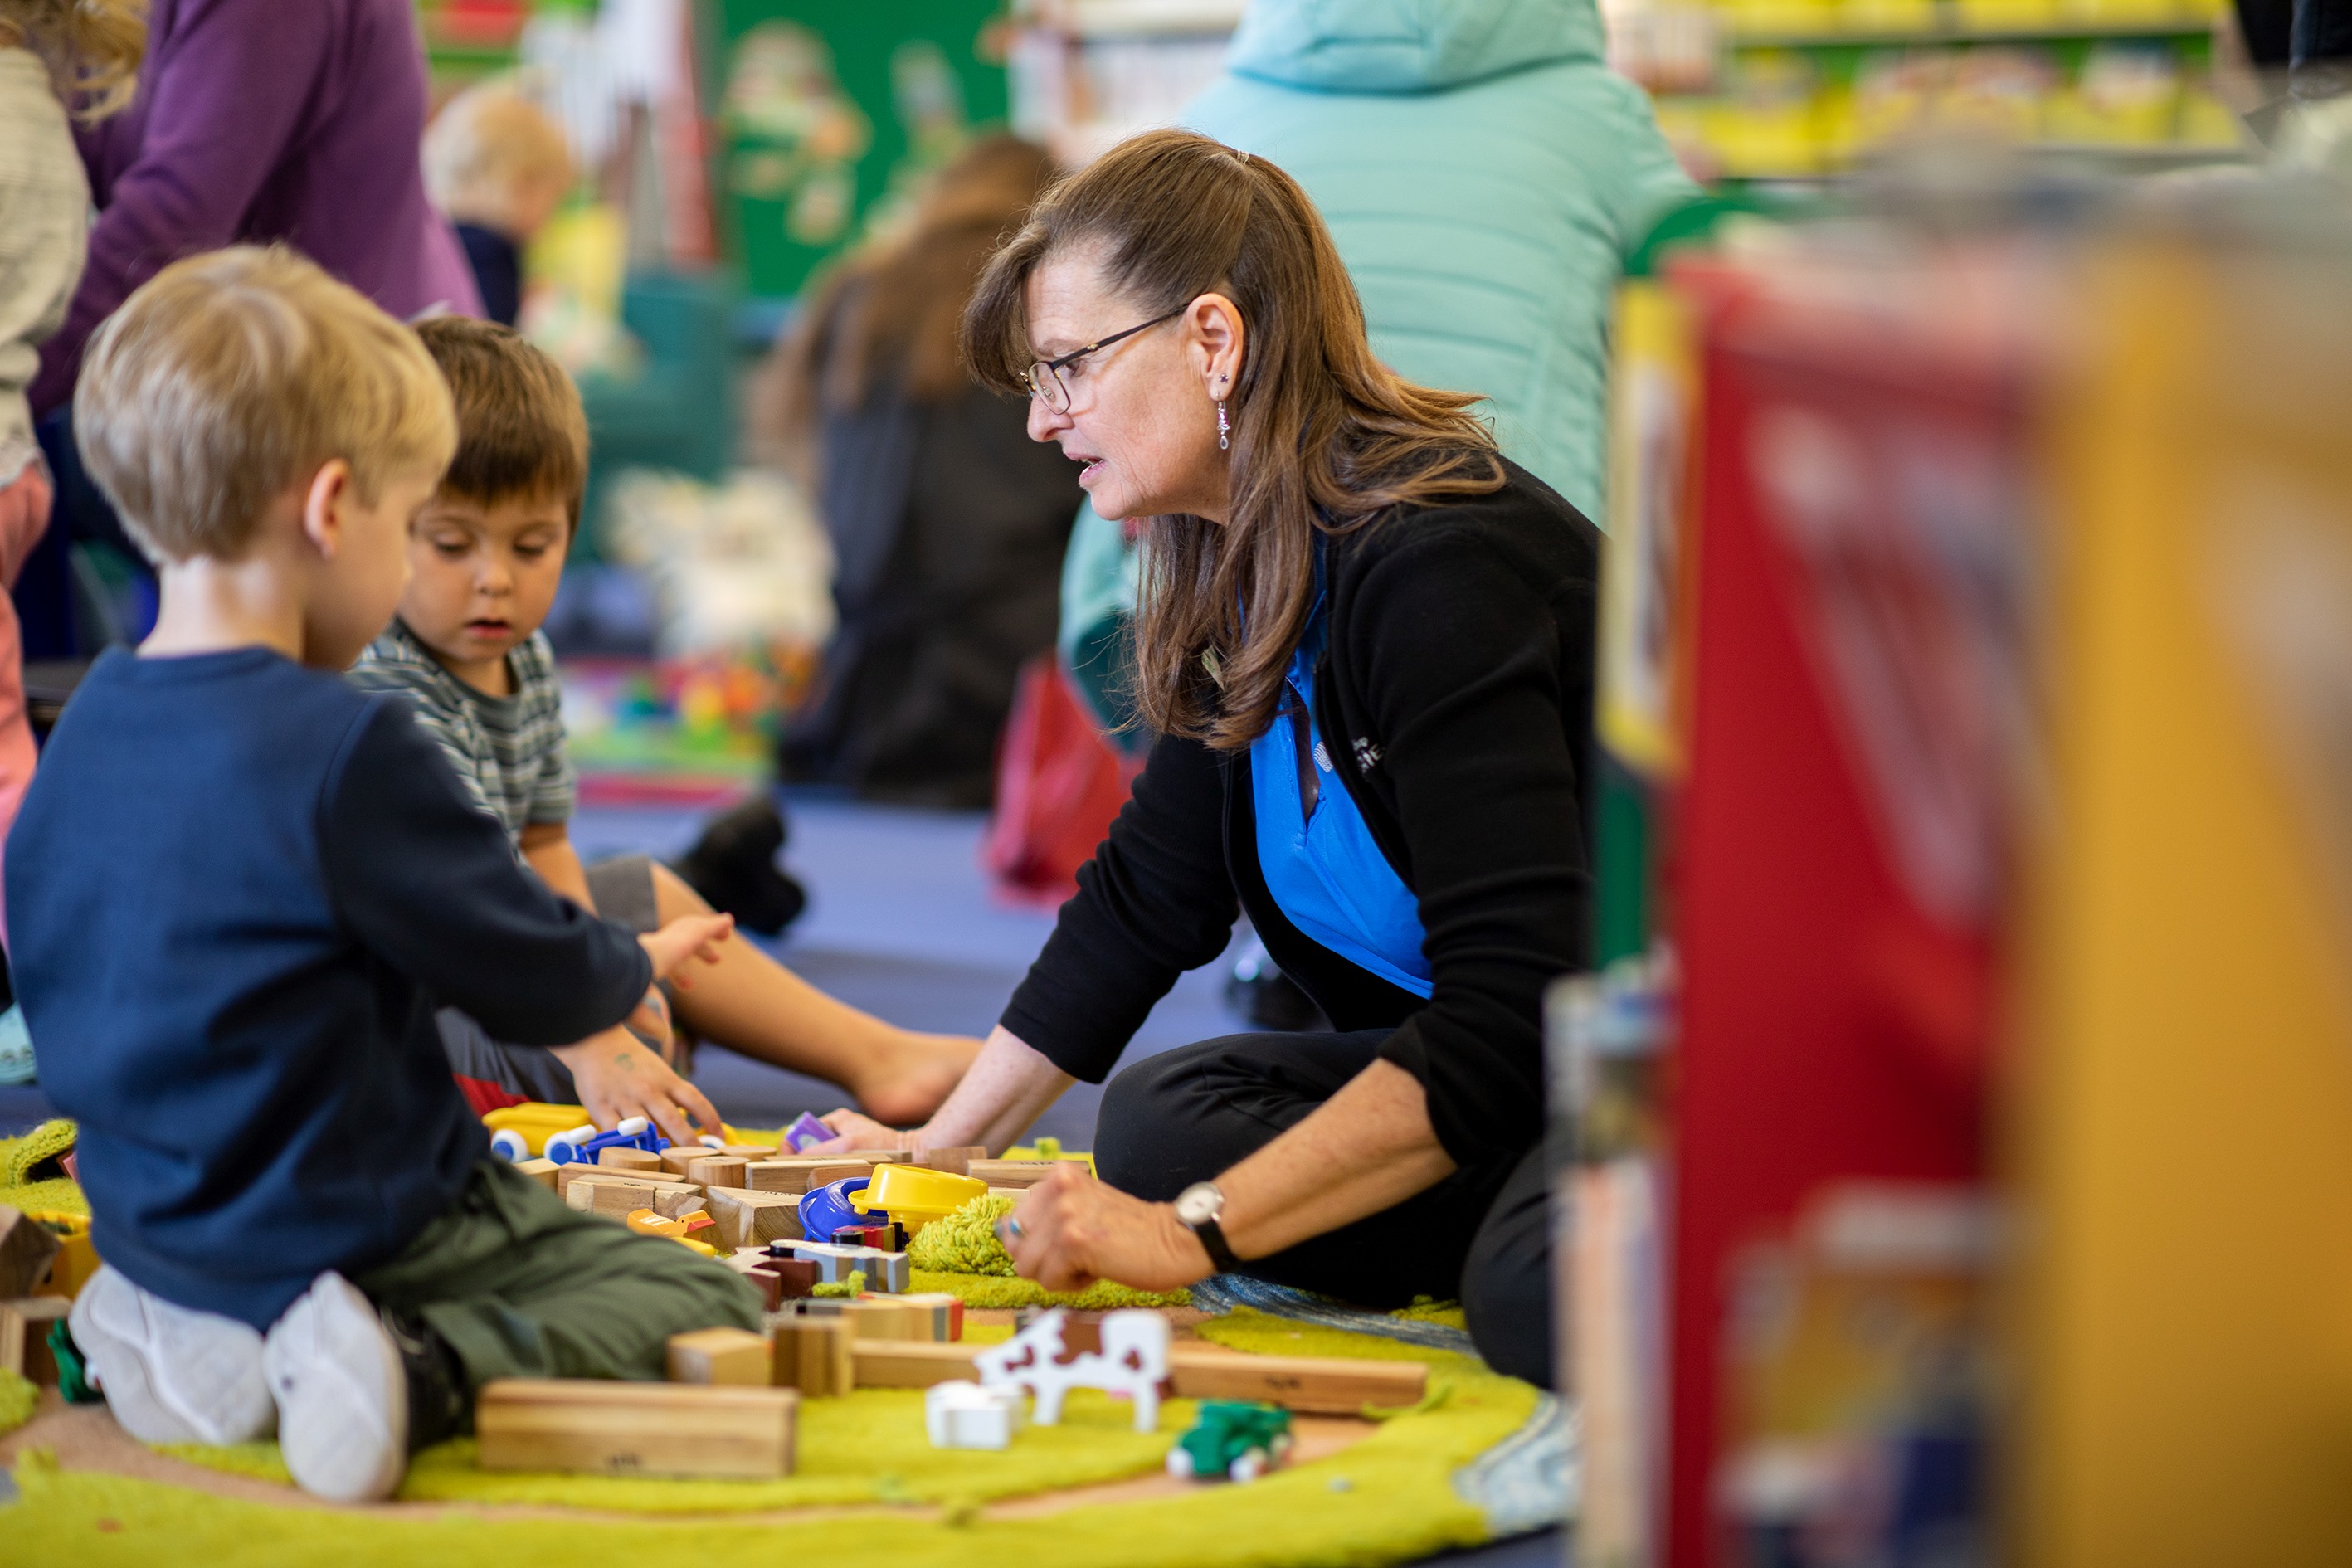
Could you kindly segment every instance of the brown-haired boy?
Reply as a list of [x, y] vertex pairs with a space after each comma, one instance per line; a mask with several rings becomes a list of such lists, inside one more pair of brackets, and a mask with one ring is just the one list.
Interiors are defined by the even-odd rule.
[[[411, 529], [411, 578], [396, 618], [350, 674], [363, 689], [405, 695], [481, 808], [498, 818], [528, 864], [559, 894], [639, 931], [710, 910], [680, 877], [638, 855], [584, 868], [567, 834], [575, 795], [552, 653], [542, 632], [575, 526], [585, 477], [587, 435], [577, 391], [559, 365], [512, 331], [479, 321], [443, 317], [416, 329], [454, 393], [460, 440], [446, 476]], [[713, 1043], [845, 1086], [877, 1120], [898, 1126], [925, 1120], [962, 1075], [977, 1042], [901, 1030], [823, 994], [748, 942], [728, 942], [717, 962], [676, 983], [679, 1021]], [[694, 1086], [621, 1031], [552, 1050], [499, 1040], [462, 1015], [444, 1013], [441, 1026], [455, 1071], [530, 1099], [583, 1102], [600, 1124], [644, 1114], [685, 1142], [688, 1114], [707, 1129], [718, 1119]]]
[[402, 705], [355, 692], [339, 673], [387, 621], [405, 583], [408, 524], [435, 492], [456, 442], [447, 388], [413, 334], [290, 251], [236, 248], [174, 262], [135, 293], [92, 339], [74, 409], [87, 464], [160, 568], [162, 613], [147, 643], [99, 659], [57, 728], [14, 835], [6, 868], [16, 979], [47, 1093], [79, 1122], [79, 1168], [104, 1266], [76, 1300], [69, 1325], [118, 1420], [142, 1440], [231, 1442], [277, 1432], [299, 1484], [339, 1500], [387, 1495], [415, 1448], [468, 1424], [471, 1391], [499, 1374], [658, 1378], [668, 1336], [704, 1326], [757, 1326], [758, 1299], [730, 1270], [674, 1245], [577, 1212], [495, 1157], [448, 1075], [432, 1011], [444, 999], [516, 1038], [558, 1041], [607, 1030], [635, 1010], [649, 983], [727, 935], [724, 918], [683, 921], [641, 940], [556, 898], [523, 870]]

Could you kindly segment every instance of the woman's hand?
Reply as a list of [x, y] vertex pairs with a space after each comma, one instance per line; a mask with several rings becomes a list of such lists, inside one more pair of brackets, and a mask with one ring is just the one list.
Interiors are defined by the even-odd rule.
[[705, 963], [718, 963], [720, 956], [719, 944], [729, 939], [733, 930], [733, 916], [723, 914], [685, 916], [670, 921], [654, 931], [636, 938], [652, 962], [655, 981], [667, 980], [680, 991], [691, 989], [693, 981], [685, 967], [689, 958], [698, 957]]
[[719, 1133], [722, 1121], [704, 1094], [625, 1028], [616, 1026], [571, 1047], [556, 1047], [553, 1053], [569, 1068], [588, 1116], [600, 1130], [609, 1131], [625, 1118], [643, 1115], [650, 1119], [675, 1144], [691, 1144], [701, 1132]]
[[1169, 1291], [1203, 1279], [1216, 1271], [1197, 1237], [1176, 1218], [1172, 1205], [1146, 1203], [1103, 1184], [1075, 1163], [1064, 1164], [1029, 1190], [999, 1229], [1021, 1275], [1035, 1280], [1049, 1291], [1076, 1291], [1103, 1278], [1143, 1290]]
[[805, 1149], [804, 1155], [840, 1153], [861, 1149], [883, 1150], [919, 1149], [921, 1128], [909, 1132], [893, 1129], [859, 1112], [842, 1108], [818, 1119], [836, 1135], [831, 1139]]

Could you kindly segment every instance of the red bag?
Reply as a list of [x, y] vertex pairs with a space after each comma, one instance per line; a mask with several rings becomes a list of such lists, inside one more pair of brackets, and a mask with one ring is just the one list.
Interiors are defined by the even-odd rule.
[[982, 847], [982, 862], [1004, 897], [1052, 908], [1075, 893], [1076, 870], [1091, 858], [1125, 800], [1140, 764], [1122, 758], [1099, 732], [1051, 652], [1040, 655], [1024, 666], [999, 750], [995, 808]]

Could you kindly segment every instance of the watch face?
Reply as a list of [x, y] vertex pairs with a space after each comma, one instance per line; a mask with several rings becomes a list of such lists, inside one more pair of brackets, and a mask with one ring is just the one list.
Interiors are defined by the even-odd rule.
[[1200, 1183], [1185, 1189], [1175, 1201], [1174, 1206], [1178, 1218], [1187, 1226], [1195, 1226], [1216, 1217], [1222, 1206], [1222, 1194], [1213, 1184]]

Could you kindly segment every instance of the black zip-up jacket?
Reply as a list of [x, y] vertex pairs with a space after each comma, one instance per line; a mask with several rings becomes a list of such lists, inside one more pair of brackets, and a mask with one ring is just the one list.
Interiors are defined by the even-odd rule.
[[1258, 867], [1248, 755], [1163, 737], [1044, 949], [1001, 1017], [1003, 1026], [1075, 1077], [1099, 1083], [1175, 978], [1223, 952], [1238, 908], [1245, 910], [1271, 954], [1342, 1030], [1392, 1029], [1381, 1052], [1424, 1084], [1434, 1132], [1462, 1166], [1513, 1161], [1537, 1142], [1543, 1116], [1540, 997], [1549, 981], [1587, 962], [1590, 881], [1579, 786], [1590, 743], [1599, 536], [1592, 525], [1538, 479], [1509, 464], [1504, 489], [1456, 503], [1400, 510], [1329, 542], [1329, 635], [1316, 676], [1316, 710], [1332, 764], [1383, 853], [1417, 899], [1433, 987], [1425, 1002], [1300, 934], [1275, 905]]

